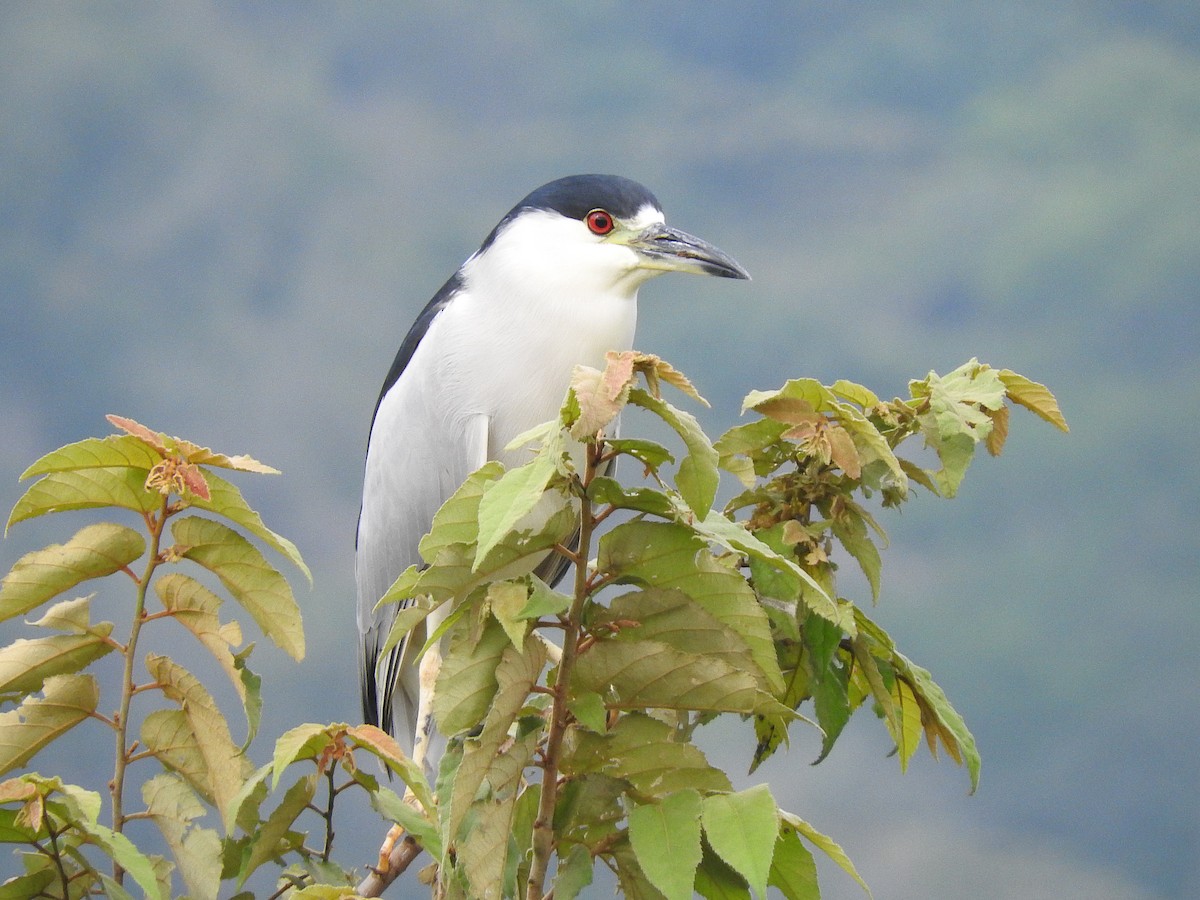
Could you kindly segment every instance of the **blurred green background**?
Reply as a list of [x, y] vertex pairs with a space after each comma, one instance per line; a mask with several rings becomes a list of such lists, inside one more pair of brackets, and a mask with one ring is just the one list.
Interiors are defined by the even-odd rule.
[[[12, 507], [24, 466], [58, 445], [109, 430], [102, 415], [112, 411], [231, 453], [247, 452], [284, 470], [283, 478], [239, 481], [272, 526], [297, 541], [317, 577], [314, 590], [298, 584], [311, 655], [298, 667], [264, 646], [254, 656], [268, 686], [265, 737], [301, 720], [354, 720], [358, 713], [352, 561], [363, 452], [377, 388], [414, 314], [517, 199], [560, 174], [611, 171], [641, 180], [659, 195], [672, 223], [722, 246], [755, 275], [750, 285], [674, 277], [643, 288], [638, 348], [662, 355], [689, 374], [714, 405], [701, 418], [712, 434], [733, 423], [743, 394], [799, 375], [857, 380], [891, 396], [931, 368], [944, 372], [973, 356], [1049, 384], [1073, 426], [1069, 437], [1020, 412], [1005, 457], [977, 460], [957, 501], [920, 497], [900, 516], [889, 515], [880, 618], [907, 654], [930, 669], [974, 730], [985, 760], [980, 792], [968, 798], [966, 773], [923, 756], [901, 777], [882, 726], [864, 711], [816, 769], [817, 735], [798, 729], [792, 747], [745, 783], [767, 778], [780, 801], [841, 841], [880, 898], [1200, 897], [1200, 626], [1196, 449], [1200, 442], [1200, 8], [1194, 2], [599, 4], [4, 3], [0, 15], [0, 509]], [[82, 729], [35, 766], [106, 780], [109, 762], [89, 774], [90, 748], [109, 737]], [[82, 518], [21, 524], [0, 547], [2, 565], [79, 527]], [[709, 735], [710, 754], [743, 772], [752, 740], [744, 729]], [[378, 827], [344, 829], [341, 858], [367, 861]], [[838, 869], [822, 865], [827, 898], [862, 896]]]

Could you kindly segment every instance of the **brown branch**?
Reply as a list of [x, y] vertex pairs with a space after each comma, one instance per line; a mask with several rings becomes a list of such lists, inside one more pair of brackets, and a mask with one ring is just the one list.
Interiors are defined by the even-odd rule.
[[381, 896], [384, 890], [401, 874], [406, 870], [422, 851], [421, 846], [411, 837], [406, 837], [394, 845], [388, 858], [388, 866], [385, 873], [373, 868], [371, 873], [357, 886], [356, 891], [360, 896], [370, 898]]

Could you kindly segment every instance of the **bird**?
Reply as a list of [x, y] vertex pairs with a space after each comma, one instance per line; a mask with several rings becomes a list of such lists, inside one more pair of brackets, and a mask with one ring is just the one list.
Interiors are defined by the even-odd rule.
[[[535, 189], [508, 212], [421, 311], [402, 342], [380, 390], [369, 433], [355, 555], [361, 691], [364, 721], [388, 731], [430, 775], [436, 773], [437, 737], [432, 718], [432, 691], [441, 657], [434, 644], [417, 665], [417, 653], [449, 611], [434, 613], [380, 660], [380, 650], [398, 613], [397, 605], [376, 606], [393, 581], [412, 564], [424, 565], [417, 548], [439, 508], [472, 472], [494, 459], [508, 467], [526, 461], [504, 449], [516, 436], [557, 417], [576, 365], [603, 368], [606, 352], [633, 347], [639, 287], [658, 274], [680, 272], [748, 280], [750, 276], [733, 258], [705, 241], [667, 225], [660, 202], [645, 186], [621, 176], [589, 174], [560, 178]], [[552, 584], [568, 568], [555, 557], [539, 574]]]

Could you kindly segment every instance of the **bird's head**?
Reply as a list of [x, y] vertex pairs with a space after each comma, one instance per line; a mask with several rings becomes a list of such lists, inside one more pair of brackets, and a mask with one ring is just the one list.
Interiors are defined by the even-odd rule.
[[731, 257], [705, 241], [666, 225], [660, 203], [648, 189], [630, 179], [608, 175], [577, 175], [556, 180], [533, 191], [501, 220], [465, 268], [468, 276], [475, 270], [489, 279], [510, 279], [529, 288], [541, 287], [552, 292], [616, 294], [633, 297], [642, 283], [663, 272], [683, 272], [749, 280], [747, 271]]

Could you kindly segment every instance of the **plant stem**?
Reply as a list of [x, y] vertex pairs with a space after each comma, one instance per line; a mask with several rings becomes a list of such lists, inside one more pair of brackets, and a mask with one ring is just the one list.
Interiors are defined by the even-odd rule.
[[[110, 786], [113, 830], [122, 834], [126, 818], [123, 806], [123, 798], [126, 770], [132, 758], [128, 743], [129, 713], [132, 698], [135, 692], [134, 673], [137, 645], [141, 628], [145, 621], [145, 604], [147, 591], [154, 572], [160, 562], [159, 557], [161, 539], [168, 515], [168, 498], [164, 495], [158, 515], [146, 517], [151, 539], [149, 555], [145, 570], [137, 585], [134, 613], [129, 638], [124, 647], [124, 668], [119, 711], [114, 718], [116, 735], [115, 740], [116, 747], [114, 775]], [[118, 886], [123, 884], [124, 869], [114, 860], [113, 877]]]
[[590, 546], [596, 523], [586, 491], [595, 474], [600, 455], [600, 444], [588, 444], [587, 458], [580, 495], [581, 506], [573, 602], [564, 625], [562, 656], [555, 681], [549, 733], [543, 757], [543, 776], [537, 816], [533, 825], [532, 859], [525, 900], [542, 900], [545, 881], [554, 847], [553, 818], [556, 806], [558, 789], [558, 771], [562, 742], [569, 720], [568, 701], [570, 677], [578, 654], [583, 610], [592, 589], [586, 563], [590, 556]]

